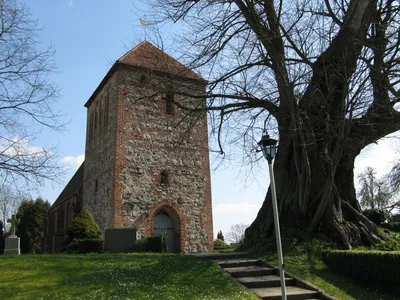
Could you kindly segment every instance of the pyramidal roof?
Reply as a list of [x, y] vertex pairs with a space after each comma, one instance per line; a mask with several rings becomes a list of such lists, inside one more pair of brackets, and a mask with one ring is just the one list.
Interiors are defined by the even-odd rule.
[[184, 65], [179, 62], [174, 58], [170, 56], [160, 49], [147, 41], [143, 41], [138, 45], [119, 58], [117, 62], [125, 64], [148, 69], [185, 77], [198, 80], [205, 81], [201, 76], [194, 72]]

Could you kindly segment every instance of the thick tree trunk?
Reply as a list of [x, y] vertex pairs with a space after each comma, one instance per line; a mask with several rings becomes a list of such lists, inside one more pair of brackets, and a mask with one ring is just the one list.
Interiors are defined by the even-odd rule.
[[[284, 235], [290, 229], [302, 230], [309, 232], [324, 232], [344, 248], [349, 249], [355, 246], [368, 245], [387, 239], [385, 235], [379, 232], [377, 226], [362, 215], [356, 196], [353, 179], [354, 159], [361, 150], [343, 149], [344, 153], [336, 167], [332, 167], [333, 163], [326, 159], [334, 155], [318, 152], [318, 146], [312, 146], [299, 148], [294, 145], [295, 139], [289, 138], [280, 141], [279, 151], [274, 165], [281, 229]], [[270, 191], [268, 191], [264, 202], [255, 220], [246, 231], [246, 243], [250, 246], [256, 245], [257, 241], [270, 238], [273, 234], [273, 217]], [[307, 150], [307, 156], [301, 153]]]

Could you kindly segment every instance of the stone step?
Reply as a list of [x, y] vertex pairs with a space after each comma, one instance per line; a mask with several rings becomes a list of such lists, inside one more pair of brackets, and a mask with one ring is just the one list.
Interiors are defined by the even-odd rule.
[[[249, 288], [253, 288], [272, 287], [280, 287], [280, 277], [276, 275], [268, 275], [264, 276], [250, 277], [236, 278], [240, 283]], [[291, 278], [285, 278], [286, 287], [287, 286], [291, 286], [295, 285], [295, 279]]]
[[[313, 299], [317, 299], [319, 295], [319, 292], [302, 288], [295, 286], [288, 286], [286, 289], [287, 300], [296, 300]], [[270, 287], [268, 288], [261, 288], [249, 289], [263, 299], [274, 300], [282, 300], [281, 287]]]
[[212, 260], [218, 260], [216, 261], [235, 259], [243, 259], [247, 258], [248, 253], [246, 252], [230, 252], [226, 253], [201, 253], [191, 254], [197, 257]]
[[246, 267], [245, 267], [224, 268], [225, 271], [229, 273], [232, 277], [236, 278], [243, 277], [252, 277], [269, 275], [273, 275], [277, 274], [275, 269], [261, 266], [248, 266]]
[[249, 259], [232, 259], [228, 260], [220, 260], [214, 261], [222, 268], [230, 268], [239, 267], [252, 266], [256, 266], [260, 265], [260, 261], [259, 260]]

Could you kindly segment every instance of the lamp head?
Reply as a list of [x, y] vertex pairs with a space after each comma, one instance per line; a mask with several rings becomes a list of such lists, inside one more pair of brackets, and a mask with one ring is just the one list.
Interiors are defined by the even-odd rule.
[[270, 138], [270, 136], [266, 133], [264, 133], [261, 139], [258, 143], [264, 156], [268, 161], [270, 164], [275, 156], [277, 140]]

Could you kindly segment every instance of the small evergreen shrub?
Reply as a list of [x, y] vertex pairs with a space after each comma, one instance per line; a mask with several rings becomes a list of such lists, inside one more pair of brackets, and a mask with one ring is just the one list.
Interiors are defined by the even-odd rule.
[[396, 232], [400, 232], [400, 222], [389, 222], [391, 223], [386, 223], [379, 225], [382, 227], [391, 231]]
[[103, 250], [104, 242], [101, 230], [95, 221], [91, 213], [87, 210], [82, 210], [75, 218], [72, 223], [71, 227], [67, 231], [68, 236], [65, 242], [65, 248], [67, 252], [78, 253], [100, 252]]
[[224, 241], [220, 239], [216, 239], [214, 242], [214, 250], [220, 250], [225, 249], [230, 247], [224, 242]]
[[162, 248], [162, 252], [164, 253], [168, 252], [168, 238], [167, 234], [162, 234], [161, 237]]
[[400, 275], [400, 252], [393, 252], [371, 251], [366, 250], [362, 251], [357, 250], [351, 251], [329, 250], [322, 252], [322, 260], [328, 267], [330, 269], [339, 273], [343, 273], [356, 279], [372, 284], [376, 283], [389, 286], [397, 286]]
[[363, 211], [363, 213], [366, 217], [377, 225], [381, 225], [382, 224], [386, 221], [388, 220], [389, 216], [387, 212], [383, 210], [373, 209], [367, 209]]
[[217, 234], [217, 239], [219, 239], [223, 241], [224, 241], [224, 237], [221, 229]]

